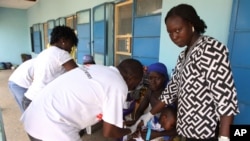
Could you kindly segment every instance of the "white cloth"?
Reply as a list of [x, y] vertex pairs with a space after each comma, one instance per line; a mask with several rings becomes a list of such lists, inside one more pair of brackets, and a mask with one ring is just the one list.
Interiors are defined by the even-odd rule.
[[28, 90], [25, 94], [25, 98], [26, 97], [31, 100], [37, 95], [42, 88], [57, 77], [65, 72], [65, 70], [63, 66], [62, 65], [71, 59], [73, 59], [72, 58], [68, 52], [57, 47], [53, 46], [50, 47], [42, 51], [36, 58], [34, 65], [34, 78], [32, 83]]
[[21, 119], [24, 124], [24, 127], [27, 133], [36, 138], [46, 141], [81, 141], [79, 134], [78, 134], [80, 130], [96, 123], [99, 121], [98, 115], [102, 115], [102, 119], [106, 122], [119, 127], [122, 128], [123, 124], [122, 109], [127, 96], [128, 90], [126, 83], [116, 68], [98, 65], [92, 65], [88, 66], [84, 66], [84, 69], [76, 68], [60, 76], [46, 86], [36, 98], [31, 103], [22, 116]]
[[33, 58], [34, 59], [30, 59], [24, 62], [18, 66], [10, 76], [8, 80], [15, 83], [16, 84], [24, 88], [28, 88], [31, 84], [33, 80], [33, 63], [35, 59]]

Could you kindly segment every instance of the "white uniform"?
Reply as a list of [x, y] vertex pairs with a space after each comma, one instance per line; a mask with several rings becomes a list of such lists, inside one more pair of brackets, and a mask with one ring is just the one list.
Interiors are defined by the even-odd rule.
[[126, 99], [128, 91], [126, 83], [119, 72], [116, 67], [110, 67], [99, 65], [91, 65], [80, 68], [79, 67], [65, 73], [47, 85], [41, 92], [31, 103], [22, 116], [21, 120], [23, 121], [26, 132], [30, 135], [38, 139], [45, 141], [81, 141], [79, 134], [78, 134], [80, 130], [96, 123], [102, 118], [104, 121], [116, 126], [122, 128], [123, 124], [123, 105]]
[[33, 69], [32, 64], [33, 66], [34, 59], [30, 59], [26, 61], [19, 65], [10, 76], [9, 79], [9, 81], [13, 82], [19, 86], [23, 87], [24, 88], [28, 88], [31, 84], [33, 80]]
[[25, 95], [28, 99], [33, 100], [33, 99], [42, 88], [57, 77], [62, 74], [66, 71], [62, 65], [66, 62], [70, 60], [72, 58], [68, 52], [64, 50], [54, 46], [51, 46], [40, 53], [36, 58], [34, 65], [34, 79], [31, 85]]

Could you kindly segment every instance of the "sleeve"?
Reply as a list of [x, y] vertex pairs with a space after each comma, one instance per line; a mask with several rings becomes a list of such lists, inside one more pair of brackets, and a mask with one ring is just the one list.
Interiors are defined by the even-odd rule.
[[179, 70], [181, 66], [181, 62], [183, 54], [183, 53], [184, 52], [180, 53], [179, 58], [178, 56], [177, 64], [174, 70], [172, 77], [168, 83], [166, 87], [162, 93], [161, 97], [160, 95], [160, 99], [163, 103], [164, 101], [166, 105], [173, 103], [174, 103], [177, 98], [178, 86], [178, 78], [179, 80], [178, 70]]
[[104, 99], [103, 108], [103, 120], [106, 122], [118, 127], [123, 128], [123, 105], [126, 99], [128, 91], [126, 85], [122, 86], [121, 84], [119, 88], [117, 85], [112, 88], [110, 88], [110, 91], [109, 91]]
[[70, 54], [66, 51], [61, 49], [58, 50], [60, 50], [58, 54], [58, 58], [57, 56], [60, 65], [62, 66], [63, 64], [72, 59], [73, 59]]
[[202, 71], [204, 71], [206, 76], [207, 84], [212, 95], [216, 106], [217, 113], [220, 115], [235, 115], [239, 112], [238, 107], [237, 95], [234, 81], [232, 73], [228, 56], [228, 50], [226, 46], [219, 42], [214, 40], [208, 40], [208, 42], [205, 47], [201, 59], [201, 63]]

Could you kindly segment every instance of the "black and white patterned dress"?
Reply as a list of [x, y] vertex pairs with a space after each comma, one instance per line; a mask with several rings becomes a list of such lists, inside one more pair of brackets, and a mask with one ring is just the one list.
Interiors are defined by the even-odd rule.
[[167, 104], [171, 103], [178, 98], [178, 107], [177, 130], [178, 134], [188, 138], [204, 139], [215, 137], [215, 131], [220, 115], [235, 115], [239, 112], [238, 107], [237, 95], [229, 60], [227, 47], [220, 42], [213, 38], [208, 36], [201, 36], [190, 50], [185, 57], [185, 50], [180, 53], [174, 73], [172, 78], [163, 92], [161, 96], [161, 101]]

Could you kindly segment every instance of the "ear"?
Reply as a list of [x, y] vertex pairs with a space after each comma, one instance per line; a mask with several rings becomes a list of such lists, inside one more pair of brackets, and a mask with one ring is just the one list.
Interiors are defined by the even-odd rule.
[[190, 22], [189, 21], [189, 26], [191, 29], [193, 33], [195, 30], [195, 29], [194, 25]]

